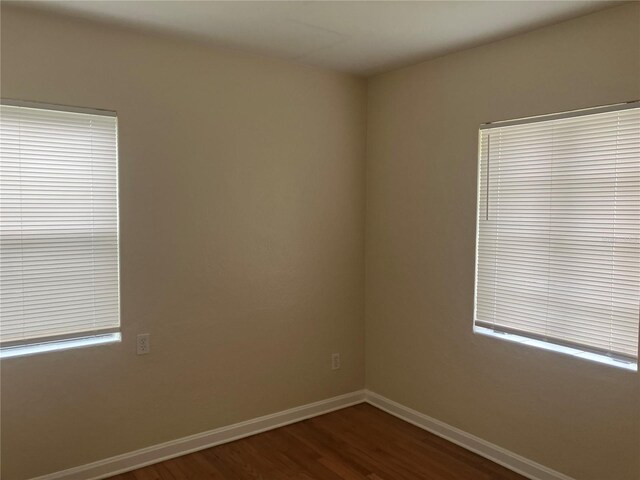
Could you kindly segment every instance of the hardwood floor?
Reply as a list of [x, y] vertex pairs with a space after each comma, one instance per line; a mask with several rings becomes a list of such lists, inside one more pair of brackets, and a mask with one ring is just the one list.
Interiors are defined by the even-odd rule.
[[367, 404], [361, 404], [308, 420], [180, 457], [116, 476], [110, 480], [246, 480], [418, 480], [525, 480], [525, 478], [481, 457]]

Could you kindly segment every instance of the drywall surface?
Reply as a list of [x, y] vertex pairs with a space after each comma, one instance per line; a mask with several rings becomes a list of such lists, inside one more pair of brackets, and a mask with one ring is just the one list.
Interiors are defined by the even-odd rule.
[[640, 476], [640, 374], [472, 334], [475, 245], [478, 126], [482, 123], [640, 99], [640, 3], [611, 9], [526, 34], [375, 77], [369, 81], [368, 110], [366, 277], [366, 388], [580, 480], [637, 480]]
[[[2, 362], [2, 480], [22, 480], [362, 388], [364, 381], [363, 309], [364, 171], [366, 85], [361, 79], [275, 60], [66, 18], [2, 7], [1, 94], [5, 98], [114, 110], [118, 112], [119, 134], [122, 343], [6, 360]], [[135, 334], [151, 333], [151, 354], [135, 356]], [[331, 371], [331, 353], [340, 352], [342, 369]]]

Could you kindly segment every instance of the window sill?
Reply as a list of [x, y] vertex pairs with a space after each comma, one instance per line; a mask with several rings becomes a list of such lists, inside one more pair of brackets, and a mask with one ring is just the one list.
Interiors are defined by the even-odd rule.
[[611, 366], [635, 372], [637, 372], [637, 362], [627, 362], [610, 357], [606, 355], [585, 351], [579, 349], [555, 344], [510, 333], [504, 333], [495, 331], [484, 327], [474, 326], [474, 333], [534, 347], [569, 355], [594, 362]]
[[0, 358], [3, 359], [22, 356], [32, 355], [54, 351], [65, 350], [112, 343], [116, 343], [121, 341], [121, 333], [109, 333], [107, 334], [97, 335], [45, 342], [13, 346], [0, 348]]

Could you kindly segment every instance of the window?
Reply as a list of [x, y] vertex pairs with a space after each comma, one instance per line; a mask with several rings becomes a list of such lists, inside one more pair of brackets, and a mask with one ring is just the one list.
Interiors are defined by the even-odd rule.
[[571, 354], [632, 369], [637, 369], [640, 287], [640, 104], [631, 103], [622, 105], [485, 125], [480, 129], [477, 245], [474, 326], [475, 331]]
[[3, 101], [0, 110], [0, 334], [2, 357], [119, 340], [119, 293], [117, 175], [117, 120], [114, 113], [42, 106], [31, 104]]

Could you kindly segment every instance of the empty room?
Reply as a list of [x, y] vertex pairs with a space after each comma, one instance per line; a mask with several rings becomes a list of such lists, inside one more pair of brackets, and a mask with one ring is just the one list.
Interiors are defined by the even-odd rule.
[[15, 480], [640, 480], [640, 376], [638, 369], [640, 306], [640, 1], [559, 0], [463, 1], [321, 1], [1, 0], [0, 11], [0, 478]]

